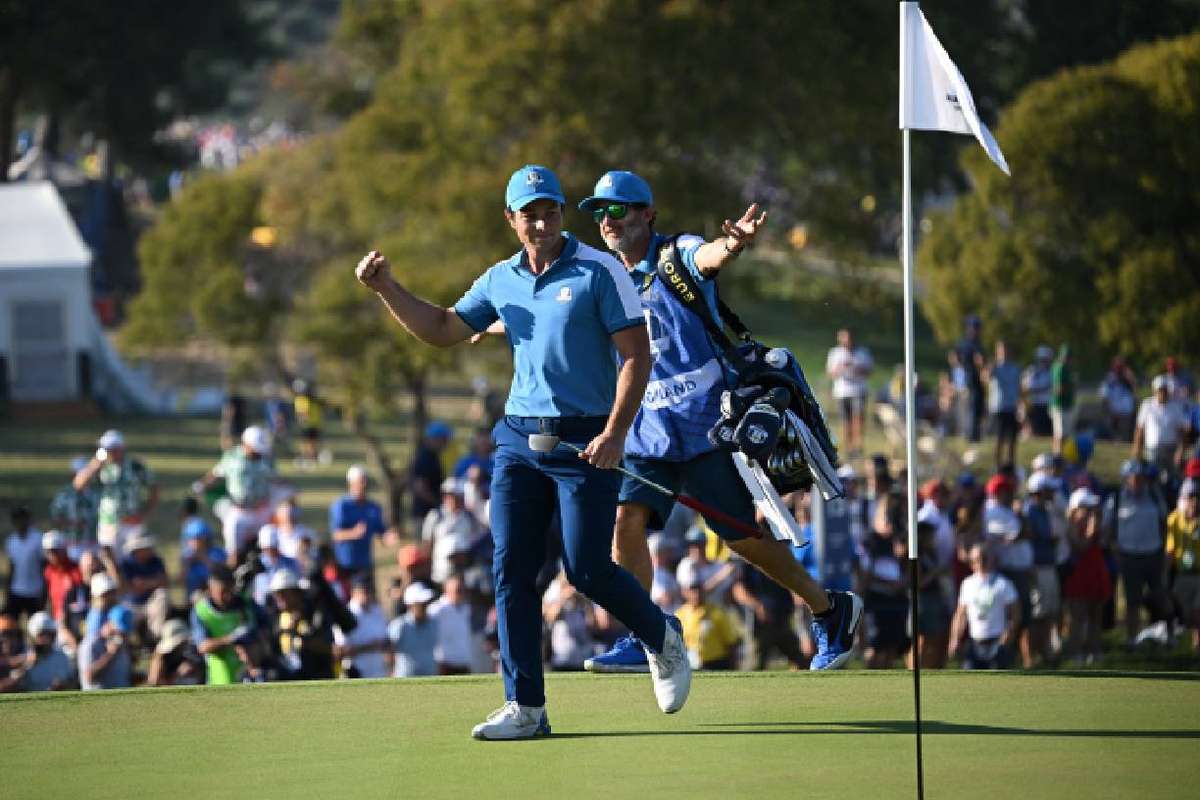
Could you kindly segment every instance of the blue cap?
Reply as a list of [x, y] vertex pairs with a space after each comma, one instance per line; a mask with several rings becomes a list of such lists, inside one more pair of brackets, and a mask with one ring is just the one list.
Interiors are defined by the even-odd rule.
[[447, 423], [436, 420], [429, 423], [425, 428], [424, 435], [427, 438], [440, 438], [451, 439], [453, 436], [453, 430]]
[[596, 183], [593, 194], [578, 205], [580, 210], [588, 211], [606, 202], [615, 202], [653, 206], [653, 199], [651, 190], [647, 182], [636, 174], [626, 171], [611, 171], [604, 174]]
[[212, 534], [211, 528], [205, 520], [198, 518], [190, 518], [184, 525], [182, 530], [183, 538], [187, 540], [210, 537]]
[[537, 199], [552, 199], [565, 206], [566, 201], [563, 195], [558, 178], [550, 169], [539, 165], [526, 165], [513, 173], [509, 180], [506, 191], [506, 207], [511, 211], [518, 211]]

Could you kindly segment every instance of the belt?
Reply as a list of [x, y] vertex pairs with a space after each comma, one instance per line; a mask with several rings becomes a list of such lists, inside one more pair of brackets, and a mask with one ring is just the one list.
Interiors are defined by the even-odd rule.
[[527, 417], [508, 415], [505, 419], [506, 424], [511, 428], [521, 433], [542, 433], [562, 436], [583, 435], [592, 435], [603, 429], [609, 419], [605, 416]]

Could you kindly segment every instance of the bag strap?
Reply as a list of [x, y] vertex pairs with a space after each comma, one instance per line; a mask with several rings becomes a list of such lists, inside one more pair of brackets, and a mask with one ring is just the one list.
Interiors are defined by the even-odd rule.
[[[656, 267], [658, 277], [680, 302], [699, 317], [708, 332], [725, 351], [734, 351], [736, 346], [726, 333], [723, 325], [719, 325], [713, 318], [694, 277], [684, 264], [678, 250], [677, 241], [682, 234], [677, 234], [668, 238], [660, 247]], [[753, 338], [748, 328], [718, 295], [717, 306], [721, 320], [744, 342], [752, 342]]]

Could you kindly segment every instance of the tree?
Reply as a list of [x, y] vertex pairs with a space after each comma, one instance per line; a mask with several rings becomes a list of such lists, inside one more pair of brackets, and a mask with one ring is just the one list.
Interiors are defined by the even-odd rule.
[[1200, 355], [1200, 329], [1190, 322], [1200, 310], [1200, 237], [1193, 223], [1200, 211], [1200, 139], [1200, 33], [1135, 49], [1110, 64], [1070, 70], [1028, 87], [1005, 113], [997, 136], [1014, 171], [1011, 180], [999, 173], [977, 147], [968, 152], [962, 164], [974, 183], [974, 192], [962, 198], [948, 214], [935, 217], [919, 258], [929, 288], [924, 308], [943, 340], [955, 336], [964, 313], [979, 312], [992, 329], [1024, 349], [1043, 341], [1069, 340], [1087, 357], [1119, 352], [1150, 363], [1170, 353]]

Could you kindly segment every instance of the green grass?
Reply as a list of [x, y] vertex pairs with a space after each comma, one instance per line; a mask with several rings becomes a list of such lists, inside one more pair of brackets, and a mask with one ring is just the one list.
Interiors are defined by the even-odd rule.
[[[904, 672], [827, 674], [781, 673], [699, 675], [687, 708], [670, 718], [657, 712], [645, 677], [549, 676], [548, 691], [553, 737], [530, 742], [486, 743], [470, 740], [469, 729], [499, 702], [502, 688], [497, 677], [303, 684], [8, 697], [0, 701], [5, 733], [0, 762], [7, 798], [248, 797], [516, 797], [520, 798], [913, 797], [914, 785], [911, 678]], [[1052, 675], [941, 673], [924, 676], [926, 796], [932, 798], [1194, 797], [1200, 685], [1195, 674], [1135, 673]]]

